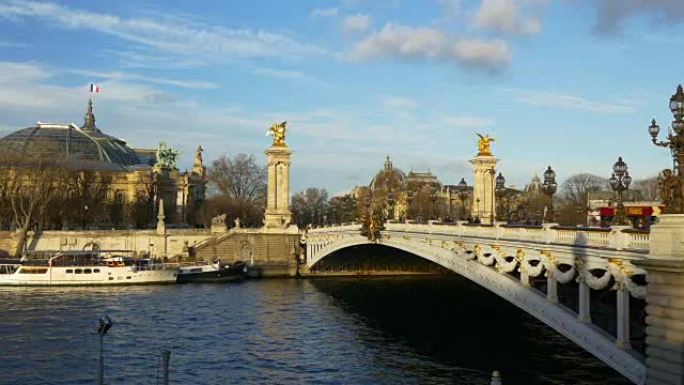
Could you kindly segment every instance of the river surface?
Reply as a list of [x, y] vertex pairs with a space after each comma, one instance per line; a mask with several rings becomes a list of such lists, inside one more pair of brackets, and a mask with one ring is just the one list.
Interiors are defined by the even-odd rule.
[[93, 288], [0, 288], [0, 384], [95, 384], [98, 348], [96, 321], [107, 313], [115, 324], [105, 338], [105, 384], [161, 384], [160, 350], [171, 350], [171, 384], [488, 384], [493, 369], [501, 371], [504, 384], [630, 384], [626, 379], [568, 340], [501, 299], [456, 275], [431, 277], [281, 279], [257, 280], [225, 285], [203, 284]]

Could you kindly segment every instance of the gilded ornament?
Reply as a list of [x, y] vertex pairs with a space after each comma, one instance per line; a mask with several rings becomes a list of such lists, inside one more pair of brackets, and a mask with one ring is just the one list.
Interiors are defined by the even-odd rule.
[[273, 135], [273, 146], [285, 146], [285, 138], [287, 121], [284, 121], [280, 123], [274, 123], [267, 131], [266, 135]]
[[495, 141], [495, 139], [486, 135], [482, 135], [478, 133], [477, 135], [480, 139], [478, 141], [478, 156], [488, 156], [492, 155], [491, 153], [490, 146], [490, 142]]

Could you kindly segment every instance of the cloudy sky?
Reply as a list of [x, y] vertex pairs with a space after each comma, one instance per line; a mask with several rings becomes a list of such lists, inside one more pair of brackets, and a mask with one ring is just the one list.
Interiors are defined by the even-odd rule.
[[183, 152], [179, 168], [190, 167], [194, 148], [201, 143], [208, 161], [223, 154], [252, 153], [263, 163], [263, 149], [270, 144], [264, 132], [272, 122], [289, 121], [288, 144], [293, 149], [292, 186], [294, 192], [313, 185], [336, 193], [367, 182], [389, 154], [399, 169], [435, 172], [444, 183], [457, 183], [462, 176], [471, 181], [468, 161], [476, 152], [476, 133], [486, 133], [497, 138], [492, 151], [500, 158], [499, 169], [511, 184], [520, 186], [552, 164], [561, 179], [581, 171], [610, 176], [611, 165], [622, 154], [635, 178], [650, 176], [671, 164], [668, 152], [651, 145], [646, 128], [653, 117], [665, 128], [671, 119], [667, 100], [684, 78], [684, 3], [680, 0], [469, 0], [208, 1], [148, 0], [106, 2], [78, 1], [35, 2], [0, 0], [0, 135], [40, 122], [82, 122], [90, 83], [100, 84], [102, 92], [94, 96], [97, 125], [109, 134], [123, 138], [133, 147], [155, 147], [161, 139]]

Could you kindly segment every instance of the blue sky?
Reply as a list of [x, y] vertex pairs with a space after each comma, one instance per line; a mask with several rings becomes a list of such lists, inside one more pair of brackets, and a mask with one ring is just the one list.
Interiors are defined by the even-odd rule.
[[500, 160], [498, 168], [512, 185], [521, 186], [552, 164], [560, 180], [579, 171], [608, 176], [617, 156], [623, 156], [635, 178], [648, 177], [671, 165], [669, 152], [651, 145], [647, 130], [650, 120], [656, 117], [664, 131], [671, 119], [667, 101], [684, 76], [684, 4], [679, 0], [470, 0], [208, 1], [171, 1], [149, 0], [106, 2], [77, 1], [35, 2], [0, 0], [0, 135], [40, 122], [82, 122], [91, 81], [103, 88], [93, 99], [98, 126], [108, 133], [126, 139], [132, 147], [155, 147], [161, 139], [182, 152], [180, 168], [190, 167], [194, 148], [201, 143], [208, 161], [223, 154], [252, 153], [263, 163], [263, 151], [270, 143], [264, 132], [272, 122], [289, 121], [288, 144], [294, 151], [291, 176], [293, 192], [315, 185], [337, 193], [368, 182], [389, 154], [399, 169], [435, 172], [444, 184], [472, 179], [468, 161], [476, 152], [476, 132], [494, 135], [493, 152]]

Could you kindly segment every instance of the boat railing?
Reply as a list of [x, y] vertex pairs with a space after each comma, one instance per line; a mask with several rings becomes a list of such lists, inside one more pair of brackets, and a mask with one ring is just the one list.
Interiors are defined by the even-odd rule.
[[134, 271], [150, 271], [169, 270], [178, 269], [181, 265], [177, 263], [153, 263], [155, 264], [137, 265], [133, 265], [132, 267]]
[[201, 266], [204, 266], [215, 265], [215, 262], [208, 261], [204, 260], [198, 260], [196, 261], [188, 261], [179, 263], [179, 266], [182, 267]]

